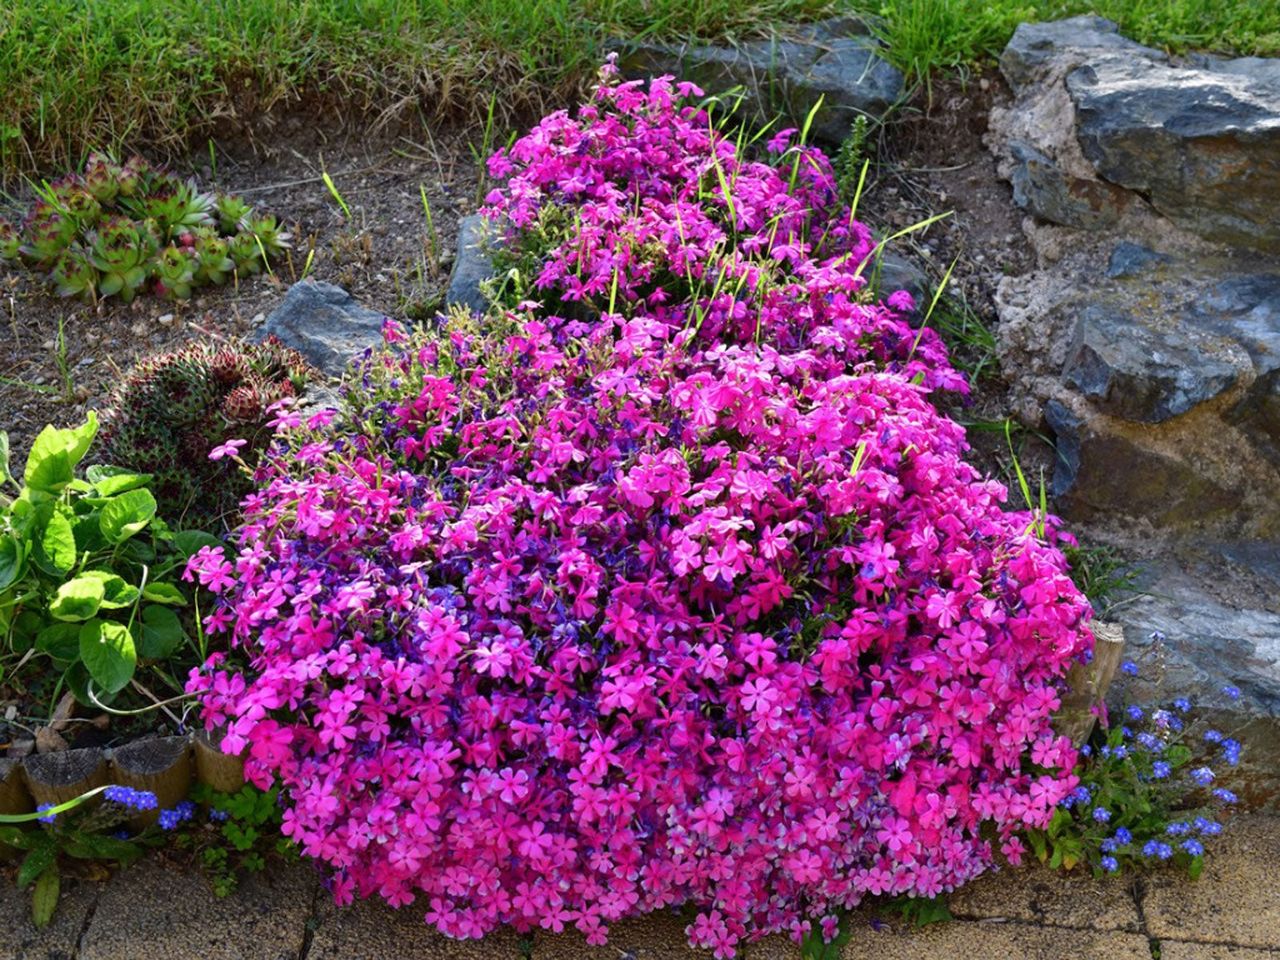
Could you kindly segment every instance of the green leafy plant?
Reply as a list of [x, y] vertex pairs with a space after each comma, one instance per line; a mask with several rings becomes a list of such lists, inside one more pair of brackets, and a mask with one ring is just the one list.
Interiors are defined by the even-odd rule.
[[[1237, 739], [1212, 728], [1206, 713], [1212, 704], [1179, 697], [1162, 707], [1127, 706], [1114, 717], [1105, 717], [1081, 752], [1081, 760], [1075, 771], [1080, 785], [1059, 805], [1046, 829], [1028, 831], [1027, 839], [1035, 855], [1052, 868], [1070, 870], [1083, 865], [1099, 876], [1128, 869], [1168, 864], [1185, 870], [1192, 879], [1200, 877], [1208, 845], [1223, 832], [1222, 815], [1238, 802], [1235, 793], [1217, 784], [1224, 769], [1238, 765], [1243, 748]], [[1241, 696], [1237, 687], [1225, 686], [1218, 695], [1233, 700]], [[1131, 661], [1123, 663], [1121, 672], [1136, 676], [1139, 670]], [[1158, 632], [1152, 640], [1158, 647], [1165, 639]]]
[[92, 466], [79, 477], [76, 470], [87, 454], [99, 426], [93, 414], [77, 429], [45, 428], [33, 442], [20, 485], [3, 467], [5, 482], [19, 490], [15, 498], [0, 495], [0, 653], [20, 655], [38, 677], [44, 673], [57, 678], [49, 700], [55, 703], [65, 687], [83, 704], [108, 703], [130, 684], [140, 664], [162, 665], [181, 648], [186, 635], [179, 613], [190, 601], [175, 579], [185, 558], [181, 545], [193, 534], [174, 534], [157, 515], [157, 502], [149, 488], [150, 476], [113, 466]]
[[210, 881], [217, 896], [225, 897], [235, 890], [243, 876], [262, 871], [271, 855], [296, 856], [296, 847], [279, 833], [282, 817], [277, 788], [264, 791], [247, 784], [236, 793], [221, 793], [204, 784], [196, 784], [191, 798], [209, 810], [208, 823], [194, 824], [177, 838], [179, 846], [192, 850]]
[[121, 165], [104, 154], [93, 153], [83, 172], [40, 187], [40, 197], [19, 227], [0, 220], [0, 260], [21, 263], [35, 271], [47, 274], [57, 295], [90, 301], [115, 295], [127, 302], [149, 287], [163, 299], [188, 299], [197, 286], [225, 283], [229, 276], [253, 274], [289, 248], [290, 236], [272, 216], [259, 214], [238, 197], [200, 192], [197, 186], [135, 158]]
[[[277, 402], [300, 395], [309, 371], [301, 355], [272, 339], [259, 345], [235, 341], [222, 344], [192, 343], [178, 351], [146, 360], [127, 373], [113, 394], [104, 416], [102, 457], [106, 461], [148, 474], [162, 513], [196, 526], [212, 526], [231, 513], [251, 485], [240, 464], [252, 464], [273, 436], [268, 409]], [[236, 455], [210, 460], [211, 452], [232, 442], [237, 448]]]

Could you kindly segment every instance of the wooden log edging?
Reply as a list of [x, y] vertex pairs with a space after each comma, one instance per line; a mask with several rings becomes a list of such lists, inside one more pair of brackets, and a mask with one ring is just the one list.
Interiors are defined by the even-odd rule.
[[1069, 737], [1077, 748], [1086, 741], [1092, 732], [1109, 688], [1122, 659], [1125, 641], [1123, 630], [1118, 624], [1096, 622], [1091, 625], [1095, 640], [1094, 656], [1088, 664], [1076, 664], [1067, 675], [1068, 689], [1054, 718], [1054, 729], [1060, 735]]
[[157, 822], [160, 809], [171, 808], [189, 795], [193, 782], [200, 782], [219, 792], [234, 793], [244, 786], [244, 757], [223, 755], [217, 746], [221, 740], [200, 732], [193, 735], [149, 737], [111, 749], [83, 748], [37, 754], [19, 758], [0, 758], [0, 814], [20, 814], [32, 812], [40, 804], [57, 804], [71, 800], [94, 788], [115, 783], [156, 794], [158, 809], [142, 813], [131, 822], [138, 828]]

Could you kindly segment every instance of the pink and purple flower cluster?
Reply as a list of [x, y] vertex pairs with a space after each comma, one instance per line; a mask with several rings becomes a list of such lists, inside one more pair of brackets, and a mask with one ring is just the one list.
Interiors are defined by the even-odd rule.
[[232, 553], [205, 548], [189, 572], [222, 598], [209, 628], [229, 635], [231, 652], [192, 677], [210, 727], [226, 727], [225, 749], [247, 749], [250, 778], [282, 785], [287, 835], [332, 868], [337, 899], [374, 895], [418, 909], [445, 934], [475, 938], [502, 924], [557, 931], [572, 925], [600, 944], [616, 919], [680, 904], [697, 908], [689, 939], [727, 958], [741, 943], [778, 930], [798, 937], [871, 894], [937, 895], [979, 874], [993, 862], [993, 842], [1016, 860], [1019, 830], [1044, 823], [1074, 786], [1075, 750], [1050, 727], [1066, 669], [1092, 648], [1085, 602], [1031, 516], [1001, 510], [1005, 490], [966, 464], [964, 432], [930, 403], [930, 390], [962, 387], [937, 337], [908, 323], [909, 297], [872, 302], [863, 275], [872, 240], [837, 201], [826, 159], [776, 137], [771, 158], [751, 160], [686, 100], [699, 92], [659, 78], [644, 86], [606, 79], [579, 115], [553, 114], [490, 167], [506, 181], [488, 200], [513, 255], [542, 265], [520, 300], [481, 318], [454, 316], [423, 333], [388, 327], [386, 348], [363, 360], [337, 413], [287, 418], [284, 444], [262, 465]]

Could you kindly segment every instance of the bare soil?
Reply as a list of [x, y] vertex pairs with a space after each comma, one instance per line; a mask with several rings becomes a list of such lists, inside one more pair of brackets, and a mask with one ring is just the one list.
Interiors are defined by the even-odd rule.
[[[460, 130], [421, 131], [419, 137], [386, 135], [374, 138], [352, 131], [335, 138], [326, 137], [314, 118], [296, 118], [278, 128], [274, 146], [238, 138], [214, 143], [210, 152], [172, 169], [207, 186], [238, 195], [288, 224], [294, 237], [290, 256], [274, 264], [274, 273], [250, 277], [236, 285], [201, 288], [189, 302], [165, 302], [147, 294], [126, 305], [114, 297], [92, 305], [54, 297], [39, 277], [18, 270], [0, 271], [0, 428], [9, 431], [15, 468], [21, 465], [30, 442], [46, 422], [64, 425], [82, 421], [88, 409], [102, 406], [120, 375], [142, 357], [175, 348], [190, 338], [242, 336], [281, 301], [289, 285], [304, 276], [341, 285], [367, 306], [396, 316], [422, 316], [441, 303], [456, 245], [457, 221], [476, 207], [478, 176], [469, 134]], [[351, 213], [348, 218], [321, 178], [327, 171]], [[422, 192], [431, 210], [432, 229], [428, 228]], [[59, 324], [65, 349], [59, 348]]]

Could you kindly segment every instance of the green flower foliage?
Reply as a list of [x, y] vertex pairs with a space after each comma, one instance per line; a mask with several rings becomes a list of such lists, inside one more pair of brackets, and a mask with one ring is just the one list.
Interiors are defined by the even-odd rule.
[[288, 249], [291, 237], [272, 216], [261, 214], [235, 196], [201, 193], [193, 182], [184, 181], [135, 157], [122, 165], [101, 153], [94, 153], [81, 174], [71, 175], [43, 188], [20, 226], [0, 219], [0, 260], [23, 264], [34, 271], [47, 274], [57, 295], [91, 301], [116, 295], [126, 303], [147, 289], [165, 299], [186, 300], [198, 286], [223, 284], [234, 275], [245, 276], [259, 272], [265, 264]]
[[54, 701], [68, 688], [82, 704], [108, 703], [129, 685], [140, 665], [165, 663], [177, 654], [188, 636], [180, 615], [190, 600], [177, 581], [187, 555], [209, 540], [190, 533], [173, 533], [157, 515], [157, 502], [149, 488], [150, 476], [116, 467], [94, 466], [79, 472], [99, 426], [92, 412], [86, 422], [75, 429], [44, 428], [33, 444], [21, 481], [8, 475], [7, 444], [0, 444], [6, 463], [0, 466], [0, 483], [18, 489], [13, 499], [0, 492], [0, 655], [13, 654], [30, 665], [18, 680], [57, 677], [50, 699]]

